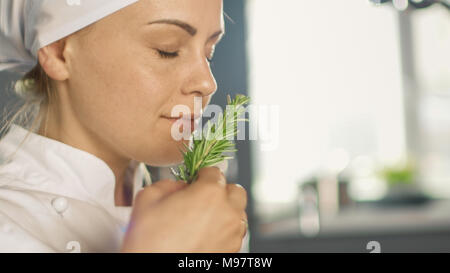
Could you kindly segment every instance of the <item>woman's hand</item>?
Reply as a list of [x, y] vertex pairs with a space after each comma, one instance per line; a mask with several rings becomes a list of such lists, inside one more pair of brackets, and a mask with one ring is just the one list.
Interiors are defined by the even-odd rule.
[[145, 188], [136, 197], [129, 227], [125, 236], [122, 248], [122, 252], [238, 252], [240, 248], [247, 229], [246, 225], [247, 217], [245, 210], [247, 203], [246, 191], [240, 186], [233, 184], [227, 184], [224, 176], [218, 168], [214, 167], [200, 169], [198, 180], [191, 185], [169, 180], [160, 181]]

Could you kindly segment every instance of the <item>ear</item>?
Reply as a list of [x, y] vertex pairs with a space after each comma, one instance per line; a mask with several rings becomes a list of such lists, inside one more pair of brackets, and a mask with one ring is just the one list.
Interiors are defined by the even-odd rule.
[[38, 57], [40, 65], [49, 77], [56, 81], [63, 81], [69, 78], [69, 72], [67, 68], [67, 64], [63, 54], [65, 47], [66, 43], [66, 39], [62, 39], [58, 41], [46, 46], [42, 48], [38, 51]]

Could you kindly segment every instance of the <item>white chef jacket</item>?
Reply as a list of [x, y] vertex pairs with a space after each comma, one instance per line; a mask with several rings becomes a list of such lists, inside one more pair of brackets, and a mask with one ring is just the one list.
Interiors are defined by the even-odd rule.
[[[60, 142], [34, 133], [30, 134], [19, 150], [17, 149], [29, 131], [17, 125], [12, 125], [11, 129], [0, 142], [0, 170], [0, 252], [118, 252], [131, 214], [132, 207], [116, 207], [114, 199], [115, 175], [105, 162], [91, 154]], [[133, 198], [143, 186], [145, 164], [132, 161], [127, 170], [126, 185], [133, 187]], [[16, 154], [10, 159], [5, 158], [17, 150]]]
[[[0, 142], [0, 252], [118, 252], [131, 214], [132, 207], [116, 207], [114, 199], [115, 175], [105, 162], [91, 154], [60, 142], [31, 132], [21, 147], [17, 149], [29, 132], [18, 125], [12, 125], [10, 130]], [[133, 199], [143, 187], [145, 164], [132, 161], [127, 170], [126, 184], [133, 188]], [[241, 252], [249, 252], [249, 233], [244, 237]], [[12, 158], [7, 157], [16, 152]]]

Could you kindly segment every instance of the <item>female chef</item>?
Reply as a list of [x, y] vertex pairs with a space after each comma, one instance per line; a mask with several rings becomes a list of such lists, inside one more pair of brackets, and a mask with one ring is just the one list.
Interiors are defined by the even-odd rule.
[[[6, 124], [0, 146], [0, 252], [236, 252], [241, 249], [246, 230], [246, 191], [237, 184], [227, 184], [221, 171], [215, 167], [201, 169], [197, 182], [189, 186], [179, 181], [164, 180], [142, 187], [150, 179], [144, 164], [156, 166], [174, 165], [183, 161], [179, 149], [183, 144], [171, 137], [171, 125], [181, 117], [172, 115], [172, 107], [183, 104], [193, 109], [194, 97], [200, 97], [205, 108], [217, 88], [209, 66], [215, 47], [224, 33], [223, 0], [0, 0], [0, 69], [25, 73], [23, 78], [15, 84], [15, 90], [24, 100], [23, 106]], [[187, 122], [192, 122], [199, 116], [191, 116]]]

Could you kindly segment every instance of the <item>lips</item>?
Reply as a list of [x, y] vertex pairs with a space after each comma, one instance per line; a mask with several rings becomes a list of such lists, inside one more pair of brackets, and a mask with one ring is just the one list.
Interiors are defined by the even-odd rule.
[[176, 117], [165, 117], [165, 118], [177, 120], [179, 119], [188, 120], [197, 120], [201, 118], [201, 115], [197, 115], [191, 114], [193, 115], [184, 115]]
[[192, 115], [183, 115], [172, 117], [174, 116], [161, 116], [164, 118], [174, 121], [180, 120], [185, 121], [191, 121], [196, 122], [201, 119], [202, 115], [190, 114]]
[[181, 123], [180, 129], [183, 130], [184, 130], [184, 128], [189, 126], [190, 128], [191, 133], [196, 129], [197, 125], [201, 119], [201, 116], [197, 115], [187, 115], [185, 116], [172, 117], [162, 116], [162, 117], [167, 120], [171, 122], [172, 124], [178, 121]]

